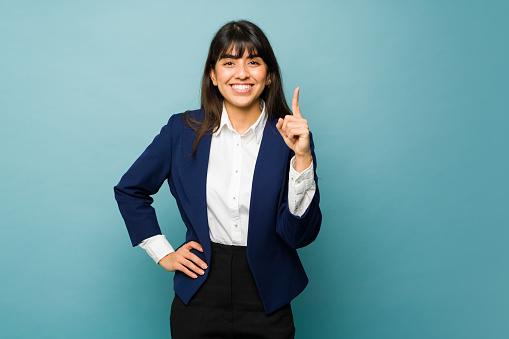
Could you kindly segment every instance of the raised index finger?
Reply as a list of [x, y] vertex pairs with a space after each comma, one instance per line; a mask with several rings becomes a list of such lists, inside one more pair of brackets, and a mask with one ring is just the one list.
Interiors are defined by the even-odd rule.
[[292, 109], [293, 115], [297, 117], [302, 118], [302, 115], [300, 111], [299, 100], [299, 95], [300, 89], [301, 88], [297, 87], [294, 92], [294, 94], [292, 102]]

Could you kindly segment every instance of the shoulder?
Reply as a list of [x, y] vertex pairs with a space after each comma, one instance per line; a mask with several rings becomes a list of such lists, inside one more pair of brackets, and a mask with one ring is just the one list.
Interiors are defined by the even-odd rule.
[[189, 110], [183, 113], [177, 114], [180, 115], [183, 117], [186, 116], [192, 119], [199, 121], [203, 121], [204, 119], [204, 110], [202, 109], [199, 109], [195, 110]]
[[204, 119], [204, 113], [202, 109], [196, 110], [190, 110], [180, 113], [175, 114], [170, 117], [168, 122], [166, 126], [170, 126], [173, 131], [175, 129], [190, 128], [189, 123], [202, 122]]
[[188, 120], [201, 122], [203, 121], [205, 116], [204, 111], [203, 109], [198, 109], [196, 110], [188, 110], [182, 113], [176, 114], [171, 117], [175, 117], [175, 119], [185, 124], [186, 119]]

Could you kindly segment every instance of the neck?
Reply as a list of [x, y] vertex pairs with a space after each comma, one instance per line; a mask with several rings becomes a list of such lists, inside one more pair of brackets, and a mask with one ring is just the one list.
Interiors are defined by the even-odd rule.
[[245, 133], [258, 119], [261, 113], [260, 104], [259, 98], [248, 107], [239, 107], [230, 105], [226, 100], [225, 102], [225, 106], [228, 116], [233, 128], [241, 135]]

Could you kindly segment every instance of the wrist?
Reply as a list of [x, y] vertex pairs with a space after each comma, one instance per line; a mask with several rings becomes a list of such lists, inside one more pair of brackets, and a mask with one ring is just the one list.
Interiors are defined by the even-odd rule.
[[307, 154], [301, 155], [295, 155], [295, 170], [300, 173], [302, 172], [310, 166], [313, 160], [312, 157], [311, 153]]
[[171, 259], [175, 252], [171, 252], [159, 260], [158, 264], [166, 270], [172, 272], [174, 271]]

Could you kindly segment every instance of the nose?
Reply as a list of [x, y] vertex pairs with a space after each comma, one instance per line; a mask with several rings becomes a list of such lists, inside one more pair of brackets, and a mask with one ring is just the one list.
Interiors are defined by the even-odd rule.
[[245, 79], [249, 77], [249, 72], [246, 64], [242, 62], [240, 62], [237, 67], [236, 77], [239, 79]]

